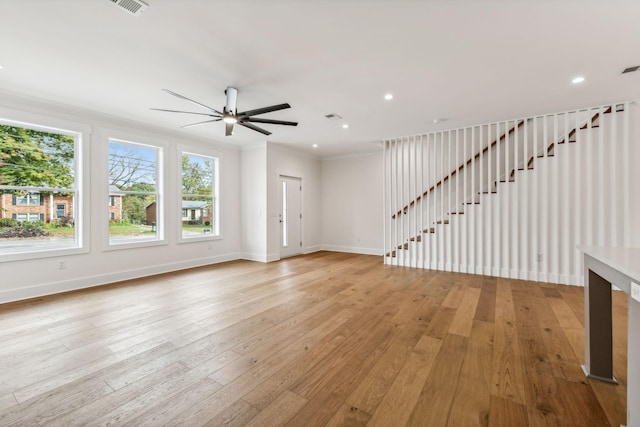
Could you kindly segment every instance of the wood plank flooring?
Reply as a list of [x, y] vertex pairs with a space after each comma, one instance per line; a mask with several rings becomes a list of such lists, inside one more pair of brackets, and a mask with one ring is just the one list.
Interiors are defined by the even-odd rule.
[[396, 267], [382, 265], [381, 257], [327, 252], [321, 252], [267, 264], [237, 261], [0, 306], [0, 426], [158, 426], [162, 425], [251, 426], [617, 426], [626, 422], [626, 296], [620, 292], [614, 292], [614, 358], [618, 386], [588, 380], [582, 375], [584, 329], [583, 288]]

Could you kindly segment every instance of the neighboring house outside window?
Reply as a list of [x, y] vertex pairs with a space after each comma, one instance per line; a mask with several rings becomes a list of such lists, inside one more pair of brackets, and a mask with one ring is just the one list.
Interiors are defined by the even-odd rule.
[[[110, 139], [108, 168], [109, 188], [108, 213], [111, 220], [109, 227], [109, 245], [135, 244], [139, 243], [148, 244], [153, 241], [160, 241], [163, 237], [162, 224], [157, 219], [162, 216], [156, 202], [161, 198], [162, 154], [162, 149], [156, 146], [114, 139]], [[154, 224], [147, 220], [150, 205], [154, 207]]]
[[122, 199], [123, 193], [114, 185], [109, 185], [109, 216], [110, 220], [117, 221], [123, 219], [122, 208]]
[[181, 172], [182, 180], [181, 220], [182, 224], [182, 238], [187, 239], [207, 236], [218, 236], [220, 228], [218, 198], [218, 158], [185, 152], [182, 152]]
[[5, 193], [0, 196], [0, 218], [12, 218], [21, 221], [30, 221], [28, 222], [41, 221], [47, 223], [58, 221], [61, 217], [73, 218], [73, 210], [74, 202], [73, 197], [64, 195], [51, 195], [36, 193], [28, 193], [24, 195], [18, 195]]
[[[80, 173], [79, 158], [81, 133], [0, 119], [0, 219], [6, 220], [0, 223], [0, 260], [9, 260], [42, 256], [34, 252], [43, 253], [64, 249], [80, 249], [82, 243], [79, 238], [80, 218], [76, 216], [80, 198], [78, 177]], [[58, 223], [58, 227], [35, 224], [35, 228], [25, 238], [21, 228], [27, 223]]]

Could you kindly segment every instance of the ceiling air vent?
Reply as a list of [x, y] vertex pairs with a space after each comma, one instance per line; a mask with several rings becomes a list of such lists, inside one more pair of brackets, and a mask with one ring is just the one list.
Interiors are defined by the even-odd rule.
[[330, 120], [340, 120], [343, 118], [337, 114], [333, 113], [331, 113], [324, 116]]
[[622, 73], [623, 74], [638, 71], [636, 70], [640, 69], [640, 66], [632, 66], [634, 67], [629, 67], [623, 70]]
[[108, 0], [118, 7], [137, 17], [149, 6], [143, 2], [139, 0]]

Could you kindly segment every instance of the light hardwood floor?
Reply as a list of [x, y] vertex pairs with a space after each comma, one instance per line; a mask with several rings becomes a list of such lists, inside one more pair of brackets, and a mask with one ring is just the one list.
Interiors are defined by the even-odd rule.
[[614, 293], [615, 373], [621, 384], [616, 386], [584, 379], [580, 366], [583, 361], [583, 288], [384, 266], [380, 257], [326, 252], [265, 264], [239, 261], [125, 282], [97, 288], [0, 306], [0, 426], [58, 425], [106, 425], [157, 426], [163, 425], [336, 426], [592, 426], [619, 425], [626, 420], [626, 298], [621, 292]]

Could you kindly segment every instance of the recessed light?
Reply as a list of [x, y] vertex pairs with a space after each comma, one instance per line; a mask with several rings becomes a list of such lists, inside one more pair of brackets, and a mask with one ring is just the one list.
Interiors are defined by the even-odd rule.
[[584, 82], [585, 78], [581, 76], [576, 76], [572, 81], [573, 84], [576, 84]]
[[318, 148], [318, 144], [313, 144], [312, 147], [314, 148]]
[[441, 119], [437, 118], [434, 118], [432, 122], [434, 123], [432, 124], [437, 124], [441, 123]]
[[389, 93], [387, 94], [385, 94], [384, 99], [387, 100], [391, 100], [393, 99], [393, 95]]
[[345, 129], [349, 128], [349, 125], [345, 123], [345, 124], [342, 125], [342, 128]]
[[0, 70], [2, 70], [4, 68], [1, 64], [0, 66]]

